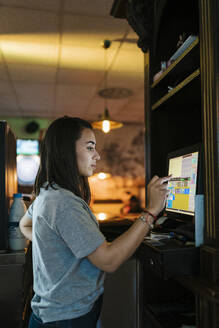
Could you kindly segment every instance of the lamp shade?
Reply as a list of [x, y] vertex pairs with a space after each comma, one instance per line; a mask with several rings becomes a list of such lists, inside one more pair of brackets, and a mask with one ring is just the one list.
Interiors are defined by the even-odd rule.
[[119, 128], [123, 126], [123, 123], [118, 122], [116, 121], [112, 121], [110, 118], [109, 112], [107, 108], [105, 108], [104, 113], [100, 118], [100, 120], [92, 122], [92, 127], [95, 129], [99, 129], [106, 133], [108, 133], [110, 130]]
[[[105, 65], [104, 70], [105, 70], [104, 79], [104, 83], [105, 87], [104, 89], [99, 91], [99, 95], [104, 98], [105, 98], [105, 109], [103, 115], [100, 116], [99, 120], [93, 122], [92, 125], [94, 129], [99, 129], [103, 131], [104, 133], [108, 133], [110, 130], [119, 128], [123, 126], [123, 124], [119, 122], [113, 121], [110, 118], [109, 111], [107, 107], [107, 98], [109, 98], [109, 94], [108, 94], [107, 90], [110, 90], [107, 87], [107, 75], [108, 77], [107, 65], [106, 50], [110, 47], [111, 43], [111, 41], [109, 40], [104, 40], [103, 45], [104, 51], [105, 49], [104, 58]], [[104, 91], [102, 94], [101, 91]]]

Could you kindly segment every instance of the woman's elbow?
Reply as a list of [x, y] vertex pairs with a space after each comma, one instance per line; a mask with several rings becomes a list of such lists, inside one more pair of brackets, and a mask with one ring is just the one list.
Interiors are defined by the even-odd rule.
[[23, 234], [23, 224], [21, 220], [20, 219], [19, 226], [20, 230]]
[[111, 255], [110, 248], [110, 247], [105, 241], [102, 245], [91, 254], [88, 257], [91, 263], [101, 270], [107, 273], [112, 273], [116, 271], [118, 269], [119, 265], [117, 265], [116, 257]]
[[104, 261], [100, 264], [99, 262], [98, 268], [107, 273], [114, 273], [119, 267], [120, 266], [115, 259], [110, 261], [106, 262], [108, 261]]
[[119, 267], [112, 264], [110, 265], [111, 264], [105, 266], [103, 271], [107, 273], [114, 273], [118, 268]]

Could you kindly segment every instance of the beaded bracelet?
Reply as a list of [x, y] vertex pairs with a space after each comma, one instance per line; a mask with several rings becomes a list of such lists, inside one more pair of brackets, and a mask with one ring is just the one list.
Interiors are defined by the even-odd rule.
[[148, 221], [146, 217], [142, 214], [139, 218], [138, 216], [138, 219], [136, 219], [142, 221], [148, 225], [150, 229], [153, 229], [154, 227], [154, 225]]

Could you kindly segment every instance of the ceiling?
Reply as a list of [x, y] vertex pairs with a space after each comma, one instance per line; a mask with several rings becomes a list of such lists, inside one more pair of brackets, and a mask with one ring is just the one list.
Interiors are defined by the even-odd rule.
[[0, 0], [0, 116], [27, 118], [27, 117], [46, 118], [52, 119], [65, 115], [78, 116], [91, 121], [97, 120], [99, 114], [103, 114], [104, 104], [104, 99], [98, 95], [98, 91], [104, 88], [104, 49], [102, 44], [104, 39], [108, 39], [113, 42], [107, 52], [108, 87], [115, 87], [126, 88], [132, 90], [132, 95], [122, 99], [108, 99], [108, 106], [112, 119], [125, 122], [144, 122], [144, 88], [143, 65], [144, 58], [143, 54], [134, 41], [137, 37], [126, 20], [113, 18], [110, 13], [114, 0], [108, 0]]

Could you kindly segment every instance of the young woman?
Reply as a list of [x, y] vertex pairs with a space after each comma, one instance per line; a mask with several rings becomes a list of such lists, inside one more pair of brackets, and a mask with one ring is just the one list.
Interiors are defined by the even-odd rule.
[[92, 175], [100, 156], [96, 150], [96, 139], [91, 126], [88, 122], [78, 118], [63, 117], [56, 120], [49, 126], [41, 147], [41, 163], [34, 188], [36, 198], [20, 222], [21, 231], [32, 243], [33, 255], [34, 295], [31, 305], [33, 311], [29, 324], [29, 328], [54, 327], [95, 328], [100, 312], [104, 287], [104, 272], [113, 272], [134, 253], [146, 234], [148, 233], [156, 215], [163, 209], [167, 194], [166, 183], [170, 177], [161, 178], [154, 176], [148, 185], [149, 202], [146, 210], [126, 232], [109, 244], [98, 228], [98, 222], [89, 207], [90, 193], [88, 182], [88, 177]]

